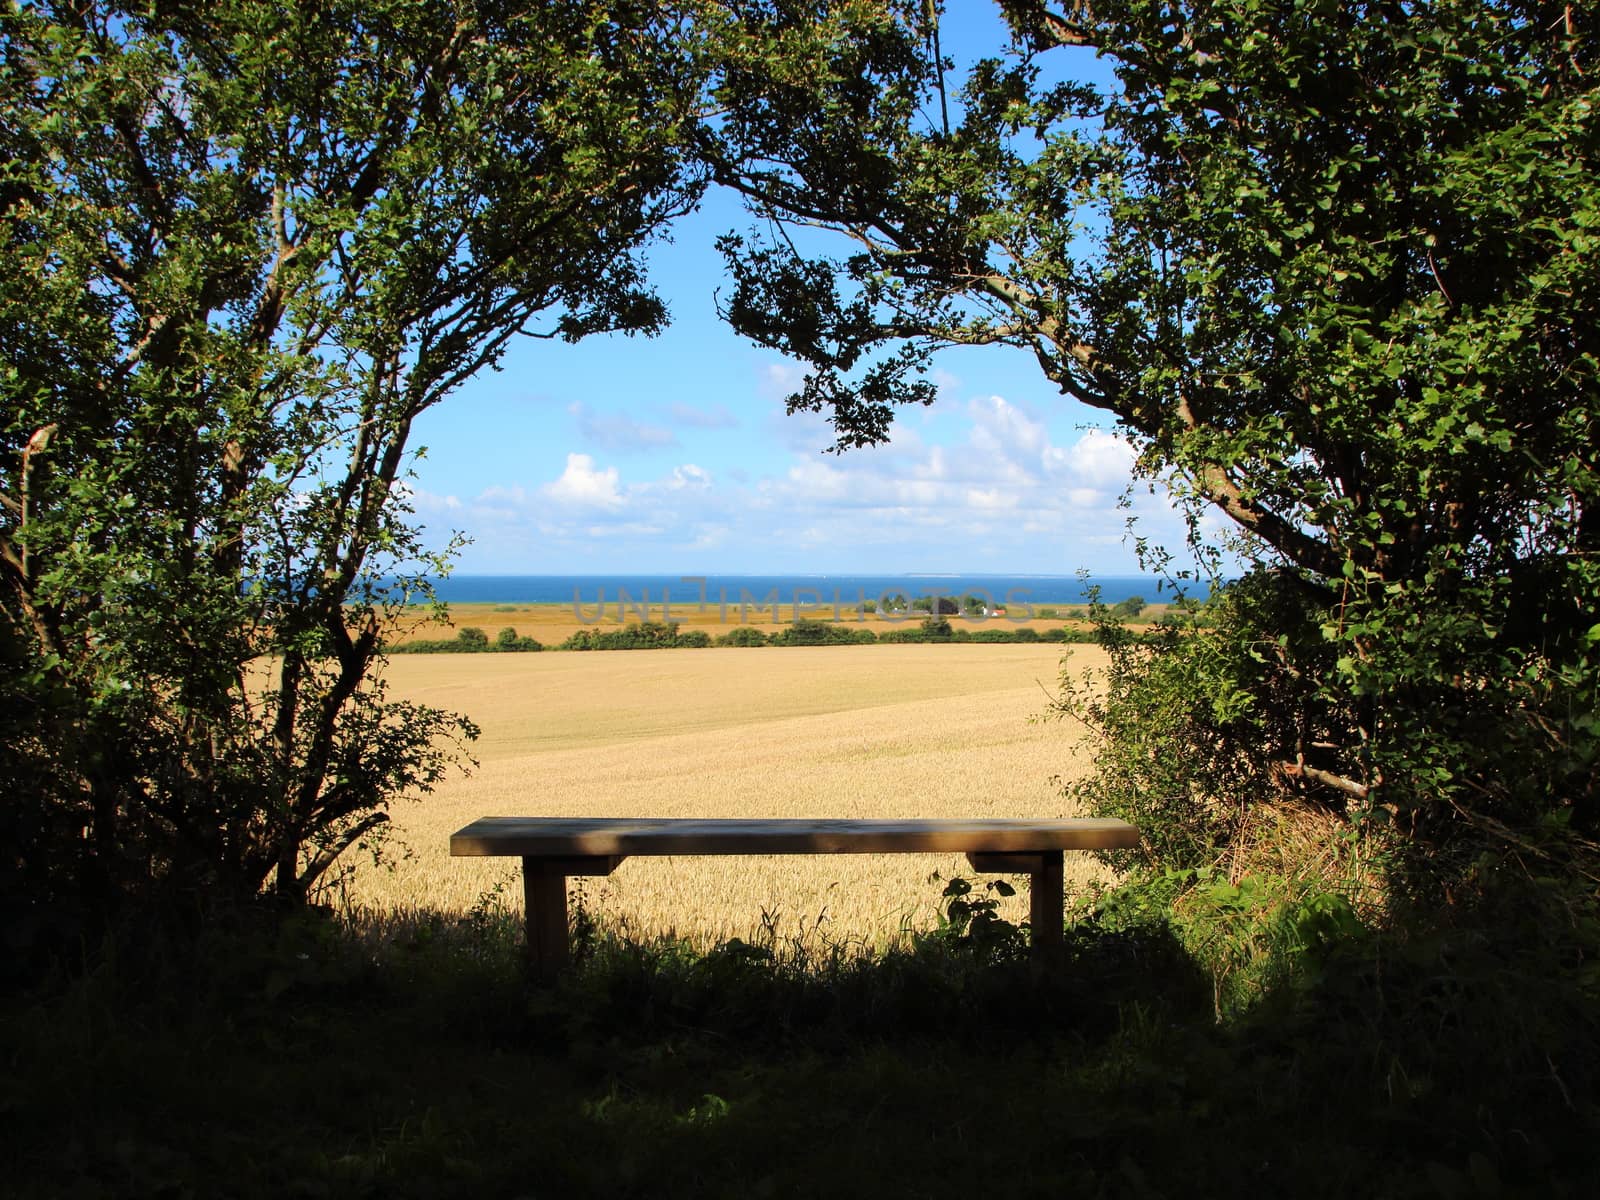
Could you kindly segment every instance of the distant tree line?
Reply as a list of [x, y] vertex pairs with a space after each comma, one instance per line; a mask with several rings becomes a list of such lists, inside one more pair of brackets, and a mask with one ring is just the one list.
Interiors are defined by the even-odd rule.
[[1092, 643], [1097, 633], [1088, 629], [1056, 626], [1040, 631], [1029, 626], [972, 629], [953, 625], [946, 617], [928, 617], [915, 626], [877, 633], [848, 624], [800, 619], [771, 634], [744, 624], [716, 637], [703, 630], [682, 630], [677, 622], [638, 622], [616, 630], [580, 630], [554, 646], [547, 646], [506, 626], [493, 640], [477, 627], [463, 627], [454, 638], [413, 640], [386, 647], [386, 654], [517, 653], [549, 651], [633, 650], [720, 647], [803, 646], [946, 642], [994, 644], [1059, 643]]

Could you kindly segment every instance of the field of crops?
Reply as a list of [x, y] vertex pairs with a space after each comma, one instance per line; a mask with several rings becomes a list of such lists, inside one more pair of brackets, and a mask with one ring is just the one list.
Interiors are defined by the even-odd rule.
[[[521, 907], [517, 865], [512, 859], [451, 859], [448, 834], [480, 815], [867, 817], [1069, 817], [1054, 779], [1082, 771], [1079, 728], [1032, 721], [1058, 686], [1062, 649], [1046, 645], [887, 645], [545, 654], [408, 656], [393, 659], [387, 673], [394, 693], [466, 713], [483, 727], [471, 776], [452, 778], [419, 803], [396, 806], [396, 825], [411, 854], [388, 870], [364, 867], [347, 889], [348, 900], [373, 906], [469, 909], [499, 885], [507, 908]], [[612, 877], [582, 881], [584, 905], [642, 935], [672, 931], [701, 944], [721, 937], [760, 937], [764, 920], [782, 936], [884, 943], [905, 928], [931, 925], [941, 886], [929, 877], [966, 871], [957, 855], [846, 856], [629, 859]], [[1085, 856], [1068, 855], [1068, 884], [1101, 870]], [[1075, 673], [1101, 662], [1098, 649], [1077, 646], [1068, 661]], [[1026, 898], [1017, 896], [1006, 913], [1020, 920]]]

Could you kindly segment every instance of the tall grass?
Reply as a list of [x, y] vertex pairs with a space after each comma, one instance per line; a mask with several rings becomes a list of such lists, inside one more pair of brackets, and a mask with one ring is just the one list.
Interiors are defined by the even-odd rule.
[[673, 1196], [990, 1194], [1119, 1196], [1226, 1195], [1242, 1189], [1305, 1196], [1586, 1196], [1593, 1193], [1596, 1055], [1592, 1001], [1554, 961], [1581, 948], [1552, 926], [1535, 941], [1511, 939], [1505, 917], [1528, 933], [1551, 915], [1539, 898], [1505, 896], [1496, 922], [1407, 941], [1369, 930], [1297, 962], [1267, 994], [1217, 1016], [1214, 959], [1162, 905], [1104, 895], [1083, 910], [1056, 965], [1031, 963], [1017, 938], [976, 937], [956, 922], [879, 953], [851, 943], [793, 942], [775, 933], [701, 952], [676, 938], [634, 936], [595, 913], [579, 924], [579, 962], [555, 989], [529, 989], [521, 977], [518, 917], [492, 892], [465, 914], [415, 909], [214, 924], [196, 940], [113, 942], [76, 973], [0, 999], [8, 1041], [0, 1100], [10, 1196]]

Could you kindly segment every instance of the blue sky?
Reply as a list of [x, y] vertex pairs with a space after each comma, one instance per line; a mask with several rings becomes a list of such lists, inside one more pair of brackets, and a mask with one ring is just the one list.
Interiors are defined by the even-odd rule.
[[[947, 350], [936, 362], [940, 399], [932, 408], [902, 411], [888, 445], [840, 455], [822, 453], [832, 440], [822, 416], [785, 416], [783, 400], [802, 378], [800, 366], [734, 336], [716, 316], [714, 294], [725, 283], [713, 239], [750, 223], [730, 197], [715, 194], [650, 254], [653, 280], [672, 311], [672, 327], [658, 338], [595, 337], [575, 346], [526, 340], [511, 348], [498, 372], [484, 372], [417, 422], [412, 441], [427, 450], [416, 466], [414, 508], [435, 546], [457, 530], [473, 539], [456, 562], [458, 574], [976, 572], [1132, 574], [1138, 566], [1124, 528], [1131, 510], [1141, 533], [1177, 548], [1183, 529], [1166, 502], [1139, 485], [1130, 510], [1119, 509], [1133, 455], [1101, 414], [1060, 396], [1025, 353], [1003, 348]], [[959, 60], [973, 58], [998, 37], [986, 4], [957, 0], [945, 23], [944, 50]], [[1102, 65], [1080, 56], [1077, 67], [1104, 77]]]

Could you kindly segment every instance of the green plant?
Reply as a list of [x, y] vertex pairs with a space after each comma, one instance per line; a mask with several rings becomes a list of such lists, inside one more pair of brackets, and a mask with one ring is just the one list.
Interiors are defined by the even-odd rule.
[[769, 644], [786, 646], [807, 645], [850, 644], [864, 640], [858, 635], [872, 631], [856, 630], [846, 624], [806, 619], [801, 619], [791, 623], [770, 637]]
[[1147, 605], [1142, 597], [1136, 595], [1125, 598], [1112, 606], [1112, 611], [1117, 617], [1127, 619], [1139, 616]]
[[5, 819], [0, 895], [80, 905], [103, 918], [130, 899], [250, 899], [267, 884], [297, 900], [349, 849], [378, 842], [393, 798], [428, 790], [476, 731], [470, 720], [385, 697], [380, 648], [455, 548], [429, 553], [409, 519], [408, 444], [415, 421], [527, 330], [575, 340], [595, 331], [659, 329], [666, 310], [642, 284], [641, 247], [699, 192], [679, 153], [699, 83], [672, 19], [650, 9], [617, 16], [638, 38], [615, 38], [608, 6], [426, 8], [393, 0], [141, 6], [91, 0], [69, 7], [9, 4], [0, 15], [0, 138], [6, 164], [0, 212], [0, 655], [8, 666], [0, 706], [0, 771], [16, 790]]
[[[1394, 883], [1407, 892], [1454, 898], [1483, 851], [1517, 861], [1551, 821], [1584, 846], [1600, 832], [1600, 476], [1594, 446], [1600, 411], [1600, 287], [1592, 265], [1600, 210], [1594, 14], [1525, 0], [1392, 6], [1381, 21], [1360, 19], [1351, 5], [1221, 3], [1001, 4], [1014, 43], [953, 77], [939, 55], [937, 10], [764, 10], [744, 31], [788, 66], [729, 70], [726, 118], [707, 138], [712, 175], [750, 198], [768, 230], [721, 241], [734, 281], [723, 312], [740, 333], [809, 367], [788, 406], [829, 416], [840, 451], [885, 440], [898, 405], [935, 403], [930, 357], [943, 346], [1023, 346], [1052, 386], [1109, 416], [1137, 450], [1140, 475], [1165, 482], [1186, 509], [1202, 570], [1220, 575], [1223, 548], [1201, 522], [1208, 511], [1232, 522], [1249, 575], [1273, 581], [1193, 646], [1148, 658], [1165, 743], [1122, 726], [1144, 748], [1199, 765], [1194, 779], [1154, 766], [1180, 825], [1186, 811], [1291, 797], [1393, 851]], [[1104, 88], [1072, 81], [1071, 60], [1091, 47], [1116, 74]], [[1231, 786], [1217, 769], [1225, 757], [1249, 766], [1256, 791]], [[1161, 548], [1141, 543], [1149, 567], [1166, 570]], [[1182, 684], [1219, 690], [1183, 699]]]
[[981, 892], [976, 892], [970, 880], [957, 876], [947, 881], [941, 893], [944, 903], [941, 909], [936, 935], [944, 941], [989, 955], [1019, 951], [1024, 941], [1021, 929], [999, 915], [999, 900], [1015, 894], [1015, 889], [1004, 880], [992, 879], [985, 882]]
[[710, 644], [708, 635], [700, 634], [706, 641], [692, 640], [685, 643], [676, 622], [659, 622], [647, 621], [628, 625], [619, 630], [586, 629], [577, 631], [560, 644], [559, 649], [584, 651], [601, 650], [666, 649], [686, 644], [699, 646]]

